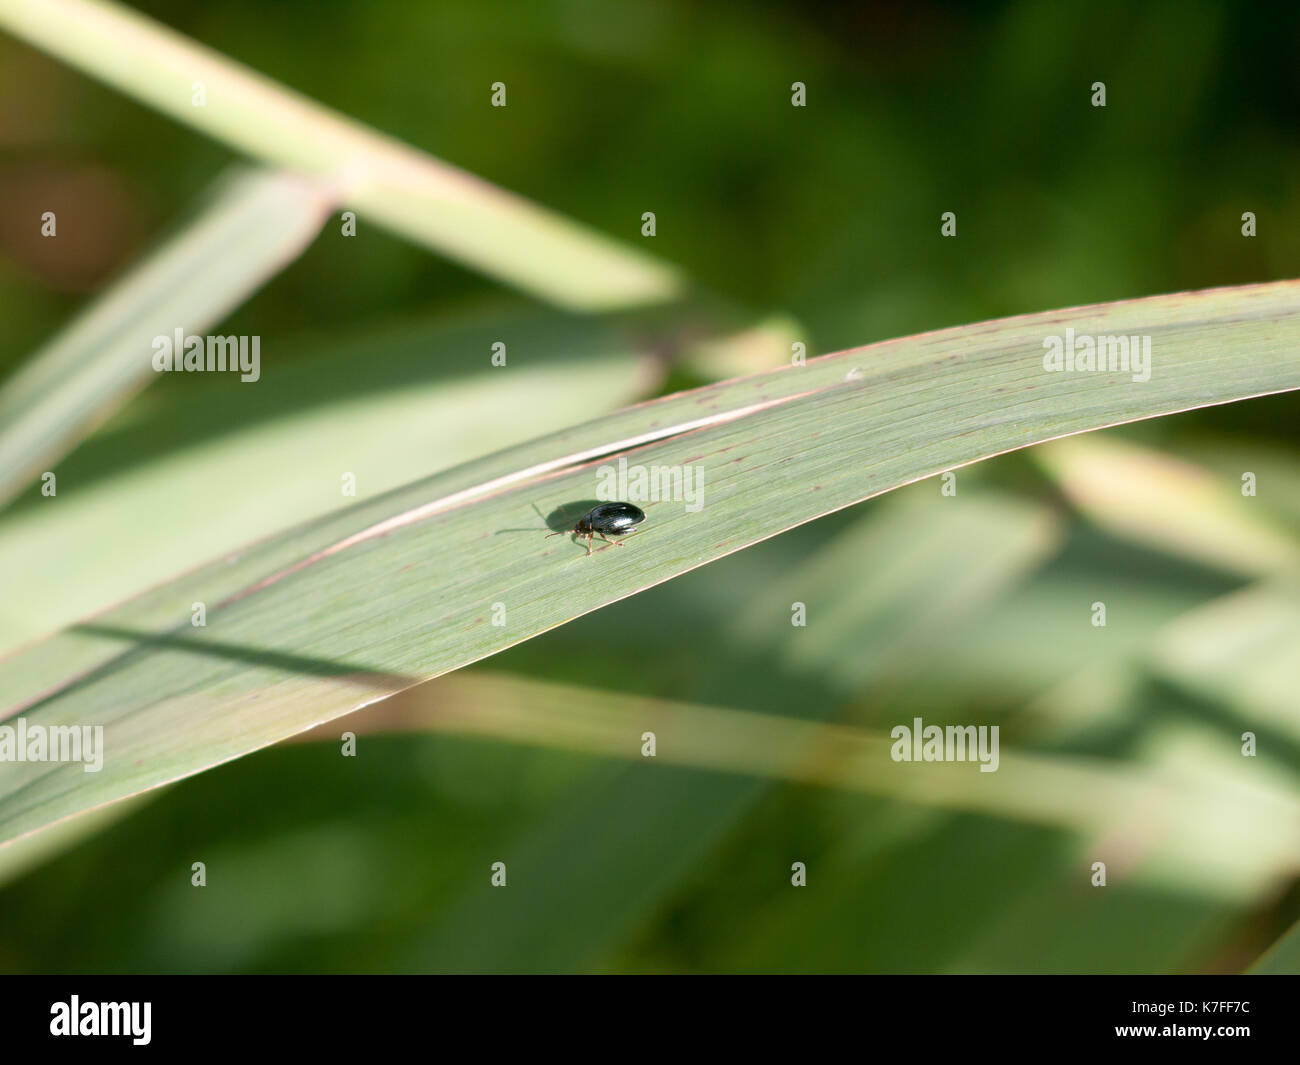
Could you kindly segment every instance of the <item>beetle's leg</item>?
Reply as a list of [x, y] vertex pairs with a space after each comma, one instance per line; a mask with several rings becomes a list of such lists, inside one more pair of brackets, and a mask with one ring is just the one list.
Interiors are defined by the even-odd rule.
[[592, 553], [592, 533], [588, 533], [587, 537], [588, 539], [588, 546], [587, 555], [589, 558]]
[[617, 541], [612, 541], [600, 534], [602, 539], [608, 544], [615, 546], [623, 546], [624, 542], [632, 536], [636, 535], [641, 530], [635, 530], [630, 533], [621, 540]]

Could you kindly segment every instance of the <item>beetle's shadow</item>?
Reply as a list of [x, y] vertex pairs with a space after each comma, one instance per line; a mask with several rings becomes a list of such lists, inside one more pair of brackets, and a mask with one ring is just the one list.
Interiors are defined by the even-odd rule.
[[545, 529], [527, 528], [500, 529], [497, 533], [530, 532], [572, 532], [579, 518], [604, 501], [596, 499], [585, 499], [572, 501], [561, 505], [544, 516], [536, 504], [532, 504], [532, 508], [545, 525]]
[[571, 532], [579, 519], [595, 507], [601, 505], [602, 501], [594, 498], [574, 501], [564, 504], [547, 514], [543, 520], [551, 531], [560, 532]]

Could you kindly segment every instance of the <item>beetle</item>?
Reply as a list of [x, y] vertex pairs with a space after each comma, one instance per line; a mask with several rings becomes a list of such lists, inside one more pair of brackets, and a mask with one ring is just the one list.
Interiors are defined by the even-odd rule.
[[[580, 518], [570, 533], [580, 536], [586, 536], [588, 543], [587, 556], [592, 555], [592, 539], [596, 536], [615, 546], [622, 546], [623, 541], [609, 540], [605, 534], [620, 536], [635, 535], [634, 527], [645, 520], [646, 515], [638, 506], [624, 502], [610, 502], [597, 505]], [[560, 535], [569, 530], [562, 530], [548, 535]]]

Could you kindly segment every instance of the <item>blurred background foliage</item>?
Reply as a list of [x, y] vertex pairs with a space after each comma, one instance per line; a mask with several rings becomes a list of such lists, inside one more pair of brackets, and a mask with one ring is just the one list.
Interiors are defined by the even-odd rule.
[[[355, 717], [359, 757], [339, 758], [337, 738], [278, 746], [160, 792], [0, 887], [0, 969], [7, 971], [1240, 971], [1300, 918], [1297, 784], [1300, 780], [1300, 468], [1295, 395], [1281, 395], [1105, 432], [1106, 450], [1034, 450], [960, 471], [955, 499], [928, 481], [806, 526], [534, 639], [468, 671], [476, 687], [434, 681], [400, 700], [414, 718], [391, 730]], [[658, 214], [651, 250], [736, 307], [792, 316], [816, 353], [1012, 313], [1300, 275], [1300, 10], [1283, 4], [813, 4], [317, 2], [191, 4], [151, 0], [135, 7], [325, 104], [631, 244], [647, 209]], [[234, 313], [220, 331], [263, 336], [263, 381], [251, 389], [203, 375], [163, 375], [59, 465], [60, 514], [46, 514], [34, 489], [0, 515], [0, 639], [5, 649], [274, 528], [338, 506], [336, 472], [364, 461], [371, 492], [698, 378], [699, 366], [646, 374], [644, 322], [563, 316], [366, 224], [349, 240], [331, 222], [306, 254]], [[229, 151], [12, 40], [0, 37], [0, 373], [5, 375], [192, 209]], [[713, 768], [614, 754], [573, 737], [639, 697], [886, 732], [897, 722], [1000, 724], [1003, 746], [1060, 769], [1042, 777], [1005, 765], [1003, 804], [930, 799], [782, 776], [741, 723]], [[490, 713], [521, 678], [587, 714], [572, 736], [539, 737], [509, 721], [475, 734], [439, 717], [442, 699]], [[1143, 515], [1132, 497], [1088, 491], [1087, 470], [1109, 485], [1135, 479], [1184, 503]], [[1214, 799], [1222, 826], [1171, 814], [1167, 779]], [[489, 337], [528, 337], [499, 378], [488, 365]], [[60, 239], [43, 242], [30, 219], [57, 211]], [[489, 863], [508, 862], [509, 889], [488, 887]], [[940, 212], [957, 212], [958, 239], [938, 238]], [[1094, 860], [1109, 862], [1109, 887], [1088, 885]], [[509, 107], [486, 106], [495, 80], [507, 82]], [[807, 862], [809, 887], [790, 887], [790, 862]], [[1093, 81], [1106, 81], [1108, 107], [1088, 106]], [[808, 604], [808, 628], [790, 628], [794, 600]], [[1239, 755], [1245, 729], [1259, 735], [1258, 758]], [[190, 863], [202, 860], [210, 886], [190, 888]], [[808, 84], [808, 107], [789, 107], [794, 80]], [[1258, 474], [1258, 497], [1239, 494], [1245, 470]], [[1240, 236], [1245, 210], [1256, 212], [1259, 237]], [[1107, 628], [1089, 623], [1097, 600], [1108, 604]]]

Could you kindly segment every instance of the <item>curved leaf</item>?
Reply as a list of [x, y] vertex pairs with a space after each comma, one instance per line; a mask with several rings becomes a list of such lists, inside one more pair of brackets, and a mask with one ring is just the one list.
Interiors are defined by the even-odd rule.
[[[0, 663], [7, 718], [21, 713], [30, 724], [104, 725], [105, 763], [97, 774], [70, 763], [9, 763], [0, 768], [0, 834], [6, 839], [249, 752], [487, 655], [808, 520], [919, 479], [1019, 447], [1101, 427], [1300, 387], [1300, 282], [1282, 282], [1058, 311], [950, 329], [827, 356], [807, 364], [664, 398], [452, 470], [279, 535], [196, 571]], [[643, 531], [624, 547], [590, 555], [565, 538], [547, 539], [540, 517], [598, 495], [600, 460], [615, 454], [641, 465], [692, 467], [703, 471], [703, 507], [689, 512], [680, 500], [647, 502]], [[1109, 372], [1054, 373], [1044, 369], [1045, 339], [1070, 327], [1079, 335], [1150, 335], [1154, 354], [1149, 381]], [[209, 607], [206, 628], [190, 627], [189, 606], [198, 599]]]

